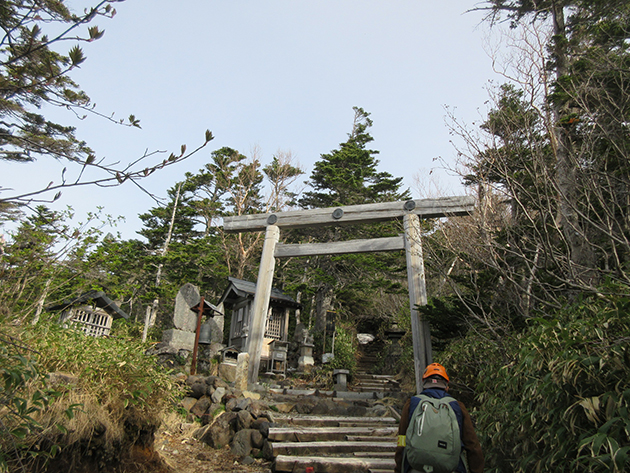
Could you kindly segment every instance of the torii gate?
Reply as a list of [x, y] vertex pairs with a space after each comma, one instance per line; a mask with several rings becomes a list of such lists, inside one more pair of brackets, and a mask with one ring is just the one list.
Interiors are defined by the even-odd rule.
[[[405, 250], [407, 266], [416, 385], [417, 392], [421, 392], [421, 378], [424, 368], [432, 362], [430, 331], [428, 321], [420, 319], [416, 306], [426, 305], [427, 300], [419, 218], [435, 218], [470, 214], [474, 208], [475, 197], [461, 196], [432, 199], [411, 200], [404, 202], [391, 202], [305, 210], [228, 217], [224, 217], [224, 231], [229, 232], [266, 231], [253, 306], [247, 350], [250, 356], [248, 379], [249, 384], [257, 384], [266, 318], [268, 311], [276, 258], [386, 251]], [[336, 242], [301, 244], [279, 244], [280, 228], [297, 228], [368, 223], [398, 219], [402, 217], [404, 225], [404, 236]]]

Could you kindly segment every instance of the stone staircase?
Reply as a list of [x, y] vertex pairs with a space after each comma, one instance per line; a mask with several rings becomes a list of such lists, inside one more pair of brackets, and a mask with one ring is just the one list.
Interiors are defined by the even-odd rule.
[[[274, 472], [305, 473], [307, 467], [312, 467], [314, 473], [344, 473], [349, 472], [364, 473], [392, 473], [394, 468], [394, 455], [399, 417], [394, 409], [381, 403], [379, 396], [366, 392], [336, 392], [283, 390], [281, 393], [277, 392], [274, 397], [283, 407], [288, 403], [296, 403], [289, 414], [274, 414], [274, 421], [269, 430], [268, 440], [271, 444], [274, 458]], [[311, 412], [320, 412], [317, 414], [296, 414], [294, 410], [306, 410], [304, 406], [312, 406]]]
[[305, 473], [307, 467], [312, 467], [314, 473], [393, 473], [399, 415], [396, 410], [382, 400], [393, 397], [401, 399], [399, 383], [390, 375], [372, 373], [378, 362], [378, 353], [384, 348], [376, 342], [362, 347], [357, 373], [353, 378], [348, 391], [334, 391], [278, 389], [271, 394], [280, 409], [275, 416], [267, 437], [273, 450], [275, 472]]
[[370, 392], [381, 393], [386, 396], [400, 392], [400, 383], [391, 375], [374, 373], [374, 369], [379, 365], [379, 355], [384, 351], [384, 343], [375, 340], [360, 347], [360, 353], [359, 360], [357, 364], [357, 371], [354, 376], [351, 390], [358, 392]]

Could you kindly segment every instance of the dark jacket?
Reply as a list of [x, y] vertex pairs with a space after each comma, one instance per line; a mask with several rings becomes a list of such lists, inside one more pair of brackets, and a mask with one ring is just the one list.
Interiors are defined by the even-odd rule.
[[[475, 432], [470, 416], [464, 404], [458, 401], [450, 403], [456, 415], [460, 428], [462, 440], [462, 447], [466, 451], [468, 463], [469, 472], [461, 460], [459, 465], [455, 471], [459, 473], [482, 473], [484, 468], [484, 458], [480, 443]], [[398, 432], [398, 436], [405, 436], [412, 415], [419, 402], [418, 398], [414, 396], [407, 401], [403, 407]], [[408, 464], [402, 465], [404, 448], [399, 445], [396, 449], [395, 458], [396, 464], [395, 469], [395, 473], [406, 473], [410, 468]], [[422, 390], [422, 394], [438, 399], [448, 396], [448, 393], [444, 389], [436, 388]]]

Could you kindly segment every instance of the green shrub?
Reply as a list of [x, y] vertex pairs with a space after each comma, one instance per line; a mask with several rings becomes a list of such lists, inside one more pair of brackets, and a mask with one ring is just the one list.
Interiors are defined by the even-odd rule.
[[[18, 352], [25, 350], [21, 347], [5, 339], [3, 334], [3, 342], [7, 346], [0, 346], [0, 406], [3, 406], [0, 412], [0, 472], [10, 471], [11, 462], [27, 453], [30, 458], [52, 458], [59, 450], [59, 446], [53, 443], [48, 445], [46, 449], [37, 448], [43, 438], [44, 427], [36, 420], [61, 393], [46, 386], [45, 378], [40, 372], [36, 364]], [[58, 432], [67, 432], [63, 421], [71, 419], [77, 406], [69, 406], [64, 413], [67, 419], [59, 419], [56, 425]]]
[[627, 472], [630, 447], [630, 419], [628, 415], [630, 400], [630, 299], [621, 296], [608, 299], [588, 300], [568, 305], [557, 313], [530, 320], [528, 329], [498, 341], [471, 335], [444, 352], [444, 362], [448, 367], [450, 376], [476, 392], [474, 415], [478, 422], [477, 428], [486, 454], [487, 472], [553, 472], [560, 471], [583, 472]]
[[357, 366], [357, 361], [356, 357], [357, 349], [357, 340], [356, 335], [351, 327], [338, 325], [336, 331], [334, 349], [334, 357], [328, 365], [331, 369], [346, 369], [350, 371], [350, 375], [355, 373]]
[[[40, 322], [37, 327], [30, 327], [19, 334], [21, 345], [29, 347], [29, 355], [37, 354], [37, 372], [32, 367], [36, 365], [27, 358], [2, 358], [4, 376], [18, 381], [14, 384], [15, 400], [25, 406], [29, 428], [18, 432], [23, 433], [23, 443], [3, 444], [1, 453], [9, 463], [22, 464], [39, 450], [48, 451], [62, 445], [62, 455], [86, 455], [92, 458], [103, 456], [103, 462], [120, 458], [119, 449], [139, 441], [142, 432], [144, 442], [148, 437], [143, 433], [155, 432], [163, 414], [173, 401], [178, 392], [167, 372], [157, 364], [155, 359], [144, 354], [147, 346], [137, 341], [114, 338], [96, 338], [87, 336], [80, 332], [64, 329], [54, 323]], [[37, 373], [64, 373], [77, 382], [56, 385], [53, 397], [46, 391], [45, 378]], [[5, 410], [0, 413], [2, 423], [10, 421]], [[19, 400], [31, 396], [28, 404]], [[36, 458], [38, 466], [42, 458]], [[75, 414], [68, 419], [68, 413]]]

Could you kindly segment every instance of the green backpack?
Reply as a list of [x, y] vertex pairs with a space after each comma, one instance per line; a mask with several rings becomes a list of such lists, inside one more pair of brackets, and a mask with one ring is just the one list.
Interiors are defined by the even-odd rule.
[[449, 403], [456, 400], [448, 396], [441, 399], [436, 399], [422, 394], [417, 396], [420, 400], [411, 417], [406, 434], [406, 446], [404, 452], [404, 456], [413, 469], [430, 473], [450, 473], [456, 470], [459, 463], [461, 452], [461, 440], [460, 429], [455, 412]]

